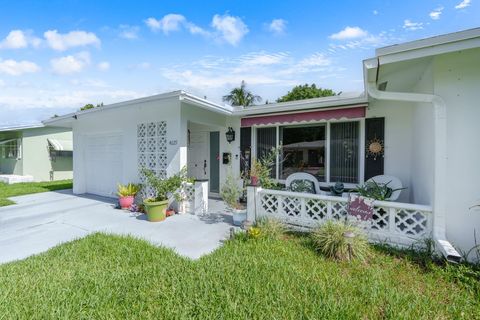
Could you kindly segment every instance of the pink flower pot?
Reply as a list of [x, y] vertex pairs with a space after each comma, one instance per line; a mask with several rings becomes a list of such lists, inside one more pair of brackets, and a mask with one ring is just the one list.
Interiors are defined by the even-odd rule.
[[132, 196], [129, 196], [125, 197], [120, 197], [119, 200], [120, 207], [123, 209], [129, 209], [132, 205], [134, 201], [134, 197]]
[[253, 186], [257, 186], [258, 184], [258, 177], [254, 176], [251, 176], [251, 185]]

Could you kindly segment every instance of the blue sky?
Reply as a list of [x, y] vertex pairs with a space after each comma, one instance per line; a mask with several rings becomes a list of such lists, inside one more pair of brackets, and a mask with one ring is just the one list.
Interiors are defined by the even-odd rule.
[[428, 1], [237, 1], [24, 1], [0, 1], [0, 126], [37, 122], [53, 115], [74, 111], [86, 103], [110, 103], [163, 92], [182, 89], [217, 102], [233, 87], [245, 80], [250, 88], [266, 100], [273, 101], [297, 84], [312, 83], [339, 91], [347, 92], [363, 90], [361, 60], [374, 56], [374, 48], [479, 26], [480, 5], [476, 0]]

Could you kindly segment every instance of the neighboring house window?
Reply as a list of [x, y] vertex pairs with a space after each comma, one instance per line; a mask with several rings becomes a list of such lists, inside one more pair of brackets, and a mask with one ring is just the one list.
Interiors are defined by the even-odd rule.
[[21, 144], [19, 139], [11, 139], [13, 140], [2, 141], [0, 145], [2, 158], [9, 159], [19, 159], [21, 158], [21, 154], [20, 147], [21, 149]]
[[319, 181], [325, 181], [325, 154], [326, 132], [326, 125], [305, 126], [280, 127], [280, 144], [282, 147], [280, 179], [285, 179], [291, 174], [297, 172], [306, 172], [316, 176]]
[[316, 176], [320, 182], [339, 182], [355, 184], [360, 182], [360, 126], [359, 121], [349, 121], [347, 122], [338, 122], [324, 123], [312, 125], [268, 127], [262, 127], [256, 128], [256, 155], [258, 159], [275, 147], [282, 146], [282, 153], [277, 157], [276, 165], [272, 169], [272, 177], [283, 181], [291, 174], [297, 172], [306, 172]]

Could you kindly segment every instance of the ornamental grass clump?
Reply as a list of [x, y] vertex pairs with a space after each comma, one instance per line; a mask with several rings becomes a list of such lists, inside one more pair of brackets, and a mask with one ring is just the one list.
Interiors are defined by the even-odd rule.
[[329, 258], [341, 261], [350, 260], [355, 260], [365, 261], [369, 255], [370, 249], [366, 236], [362, 230], [352, 224], [336, 221], [328, 221], [317, 228], [312, 232], [311, 236], [315, 247], [320, 253]]
[[266, 217], [259, 219], [256, 224], [256, 227], [261, 230], [261, 235], [263, 238], [274, 239], [279, 239], [283, 236], [286, 231], [286, 227], [285, 226], [282, 222], [277, 219], [269, 217]]

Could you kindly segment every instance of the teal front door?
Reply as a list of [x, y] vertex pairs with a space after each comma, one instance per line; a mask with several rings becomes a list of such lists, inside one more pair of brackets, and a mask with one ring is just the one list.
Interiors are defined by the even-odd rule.
[[210, 132], [210, 175], [209, 179], [210, 191], [212, 193], [219, 193], [220, 191], [219, 173], [220, 161], [219, 132], [217, 131], [215, 132]]

